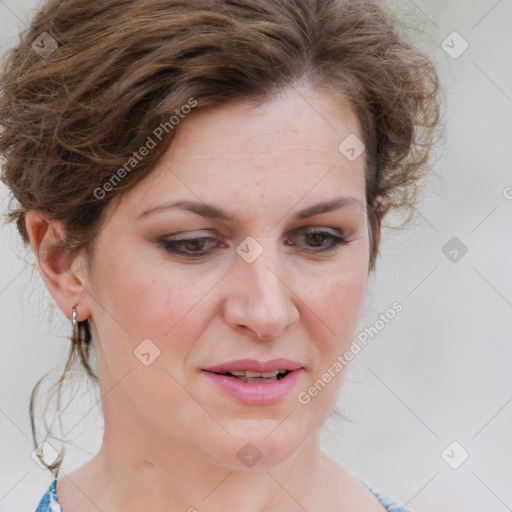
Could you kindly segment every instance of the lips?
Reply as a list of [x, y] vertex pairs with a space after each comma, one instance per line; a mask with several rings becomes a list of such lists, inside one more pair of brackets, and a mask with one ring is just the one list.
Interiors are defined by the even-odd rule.
[[267, 382], [272, 381], [279, 380], [283, 378], [290, 373], [290, 370], [276, 370], [272, 372], [263, 372], [241, 371], [233, 370], [229, 372], [209, 372], [218, 375], [222, 375], [233, 378], [239, 380], [243, 382]]
[[262, 374], [283, 370], [292, 371], [303, 367], [301, 364], [292, 360], [281, 358], [268, 361], [260, 361], [253, 359], [245, 359], [235, 360], [209, 367], [204, 369], [207, 371], [219, 374], [235, 372], [254, 372]]
[[278, 358], [268, 361], [260, 361], [253, 359], [243, 359], [230, 361], [203, 369], [204, 374], [217, 388], [230, 397], [243, 404], [260, 405], [276, 403], [285, 398], [297, 384], [299, 378], [305, 370], [301, 364], [293, 360], [282, 358]]

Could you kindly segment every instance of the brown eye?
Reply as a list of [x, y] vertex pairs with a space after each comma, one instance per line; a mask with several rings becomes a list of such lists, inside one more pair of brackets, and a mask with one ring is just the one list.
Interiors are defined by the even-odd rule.
[[[304, 237], [305, 245], [309, 247], [310, 252], [317, 252], [315, 253], [334, 251], [338, 245], [342, 245], [347, 243], [344, 238], [325, 230], [310, 230], [308, 231], [300, 232], [292, 237], [296, 239], [300, 237]], [[331, 243], [324, 243], [327, 239]]]
[[160, 243], [168, 252], [176, 254], [194, 257], [207, 255], [210, 251], [204, 249], [208, 242], [213, 242], [213, 246], [218, 240], [214, 237], [192, 237], [190, 238], [172, 240], [164, 239], [159, 240]]

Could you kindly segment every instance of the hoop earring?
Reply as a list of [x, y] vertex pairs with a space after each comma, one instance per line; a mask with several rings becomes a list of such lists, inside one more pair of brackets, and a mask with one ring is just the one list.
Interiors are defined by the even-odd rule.
[[72, 341], [77, 342], [79, 341], [80, 337], [77, 319], [75, 318], [77, 317], [76, 306], [77, 305], [73, 304], [72, 309]]

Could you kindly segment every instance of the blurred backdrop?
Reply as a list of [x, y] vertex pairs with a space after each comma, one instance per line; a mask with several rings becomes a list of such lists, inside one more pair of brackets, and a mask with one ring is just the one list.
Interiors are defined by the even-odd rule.
[[[437, 154], [436, 174], [429, 177], [421, 206], [409, 228], [398, 231], [386, 227], [376, 274], [370, 278], [360, 332], [368, 333], [368, 343], [355, 358], [338, 402], [348, 420], [328, 420], [323, 431], [323, 447], [357, 474], [418, 512], [500, 512], [512, 509], [512, 172], [512, 2], [508, 0], [403, 0], [393, 3], [412, 27], [414, 42], [432, 57], [440, 71], [446, 102], [446, 137]], [[70, 321], [58, 310], [46, 311], [52, 301], [39, 276], [30, 269], [31, 256], [24, 251], [13, 227], [0, 226], [0, 512], [32, 512], [53, 478], [33, 460], [28, 409], [31, 388], [46, 371], [62, 369], [69, 345]], [[96, 391], [84, 384], [68, 391], [76, 394], [73, 409], [66, 413], [68, 446], [62, 470], [68, 473], [89, 460], [100, 447], [102, 422]], [[13, 44], [39, 2], [32, 0], [0, 0], [0, 50]], [[404, 309], [385, 325], [376, 321], [398, 300]], [[5, 212], [7, 191], [0, 185], [0, 209]]]

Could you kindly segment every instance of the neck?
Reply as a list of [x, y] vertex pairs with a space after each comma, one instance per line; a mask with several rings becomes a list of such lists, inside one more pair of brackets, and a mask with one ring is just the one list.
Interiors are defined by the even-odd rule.
[[[163, 443], [157, 436], [141, 440], [134, 429], [123, 430], [123, 436], [116, 435], [116, 428], [106, 428], [101, 449], [89, 464], [97, 495], [94, 501], [101, 510], [181, 510], [190, 512], [229, 511], [260, 512], [266, 510], [280, 510], [329, 509], [332, 504], [331, 480], [328, 476], [330, 467], [320, 450], [318, 436], [310, 437], [291, 457], [277, 465], [267, 468], [231, 466], [213, 459], [207, 454], [185, 443]], [[96, 482], [102, 482], [101, 491]]]

